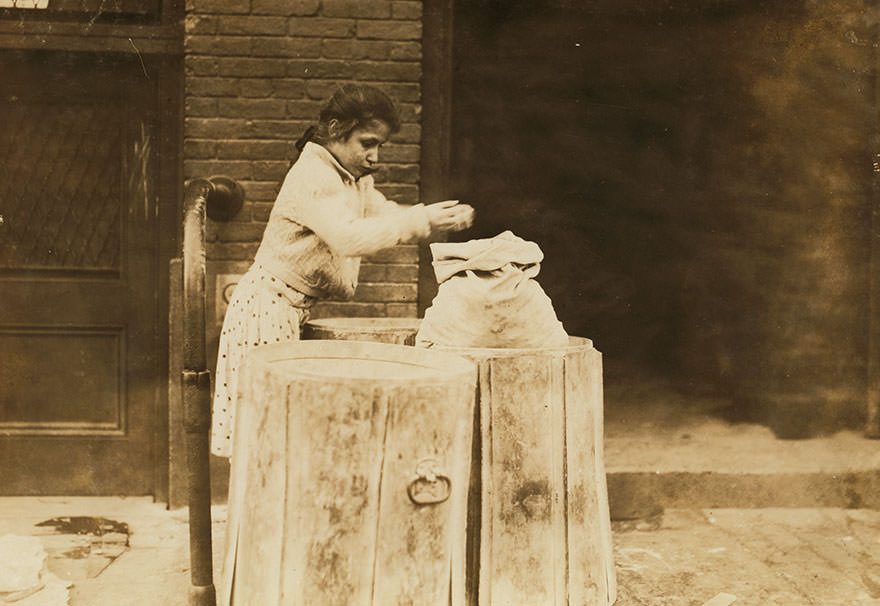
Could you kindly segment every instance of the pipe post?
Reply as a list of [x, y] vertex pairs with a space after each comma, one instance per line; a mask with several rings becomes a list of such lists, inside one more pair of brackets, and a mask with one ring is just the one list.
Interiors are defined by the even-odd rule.
[[243, 205], [243, 190], [237, 182], [225, 177], [213, 177], [209, 179], [195, 179], [187, 183], [184, 195], [183, 254], [183, 371], [181, 376], [184, 412], [185, 445], [187, 456], [191, 578], [189, 606], [216, 606], [216, 595], [213, 579], [209, 435], [211, 416], [210, 374], [206, 367], [207, 362], [205, 341], [206, 311], [205, 285], [206, 279], [206, 249], [205, 236], [206, 216], [218, 220], [230, 220]]

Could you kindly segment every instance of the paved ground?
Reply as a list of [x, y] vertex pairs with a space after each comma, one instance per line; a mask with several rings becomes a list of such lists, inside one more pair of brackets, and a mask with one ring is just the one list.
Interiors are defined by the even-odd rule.
[[[605, 456], [614, 518], [614, 533], [619, 606], [880, 606], [880, 442], [849, 431], [807, 440], [777, 440], [767, 428], [754, 424], [729, 422], [718, 414], [725, 402], [680, 395], [663, 382], [636, 382], [639, 388], [606, 389]], [[185, 510], [170, 511], [148, 498], [0, 498], [0, 534], [37, 535], [49, 554], [49, 570], [72, 584], [69, 590], [71, 606], [185, 606], [189, 584], [188, 533]], [[79, 516], [103, 519], [104, 536], [57, 534], [55, 526], [36, 526], [57, 517], [75, 527]], [[225, 528], [225, 505], [214, 506], [215, 563], [219, 560]], [[222, 478], [218, 476], [214, 492], [223, 500]], [[21, 600], [15, 606], [33, 606]]]
[[785, 605], [837, 606], [880, 605], [880, 599], [872, 598], [861, 576], [880, 563], [880, 512], [864, 510], [823, 509], [669, 510], [659, 519], [617, 526], [614, 537], [620, 594], [617, 604], [621, 606], [647, 605], [656, 606], [700, 606], [719, 594], [728, 594], [738, 599], [732, 604], [756, 606]]
[[[865, 582], [862, 575], [880, 565], [880, 512], [862, 509], [815, 508], [811, 509], [769, 509], [669, 510], [650, 519], [615, 523], [614, 535], [619, 591], [617, 606], [728, 606], [810, 605], [815, 606], [880, 606], [880, 587]], [[185, 510], [169, 511], [145, 498], [0, 498], [0, 535], [7, 533], [40, 535], [50, 553], [50, 569], [71, 581], [70, 602], [71, 606], [185, 606], [188, 585], [188, 530]], [[92, 542], [91, 550], [78, 539], [77, 549], [66, 549], [63, 537], [54, 536], [35, 524], [55, 517], [96, 516], [130, 525], [129, 546], [112, 560], [114, 545]], [[225, 506], [214, 507], [215, 552], [219, 552], [224, 529]], [[869, 586], [877, 590], [877, 597], [870, 597]]]
[[769, 428], [756, 423], [733, 422], [725, 417], [730, 403], [720, 396], [681, 394], [667, 380], [645, 380], [609, 382], [605, 390], [605, 458], [613, 518], [642, 517], [660, 508], [739, 508], [778, 507], [801, 508], [830, 507], [880, 509], [880, 441], [867, 439], [861, 433], [850, 430], [798, 440], [777, 439]]

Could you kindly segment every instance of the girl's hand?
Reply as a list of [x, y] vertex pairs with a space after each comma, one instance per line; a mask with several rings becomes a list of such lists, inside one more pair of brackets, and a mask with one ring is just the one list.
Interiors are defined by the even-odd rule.
[[448, 200], [428, 205], [426, 207], [432, 230], [439, 231], [460, 231], [466, 229], [472, 225], [474, 217], [474, 209], [469, 205], [465, 204], [461, 204], [456, 200]]

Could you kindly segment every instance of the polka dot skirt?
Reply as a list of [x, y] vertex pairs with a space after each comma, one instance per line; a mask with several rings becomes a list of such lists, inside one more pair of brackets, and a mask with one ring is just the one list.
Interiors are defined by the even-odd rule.
[[316, 299], [294, 289], [275, 277], [258, 265], [254, 265], [242, 278], [236, 287], [228, 306], [220, 336], [213, 402], [211, 452], [219, 456], [230, 457], [232, 453], [232, 437], [237, 399], [238, 372], [247, 353], [254, 348], [261, 345], [299, 340], [301, 327], [309, 318], [309, 309]]

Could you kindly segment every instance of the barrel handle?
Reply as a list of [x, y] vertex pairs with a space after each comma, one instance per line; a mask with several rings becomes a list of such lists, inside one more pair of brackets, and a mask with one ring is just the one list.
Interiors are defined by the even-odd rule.
[[438, 471], [439, 465], [435, 459], [428, 458], [421, 461], [417, 464], [415, 472], [407, 487], [407, 493], [411, 501], [416, 505], [428, 505], [442, 503], [449, 498], [451, 491], [451, 479]]

